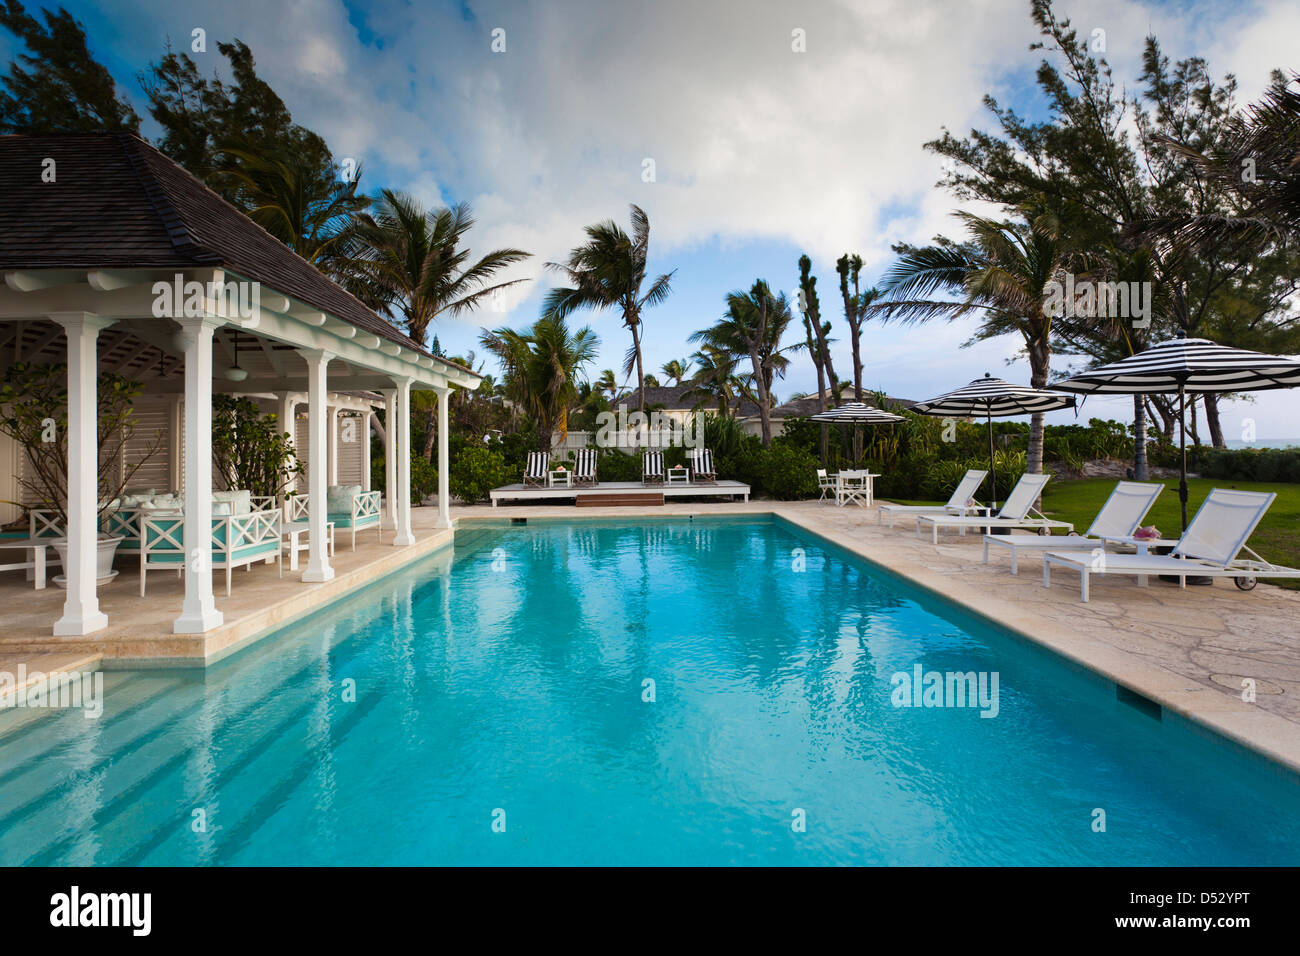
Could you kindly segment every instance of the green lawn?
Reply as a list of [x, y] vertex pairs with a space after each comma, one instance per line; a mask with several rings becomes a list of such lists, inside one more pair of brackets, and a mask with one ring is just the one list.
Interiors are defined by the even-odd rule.
[[[1249, 546], [1270, 562], [1300, 568], [1300, 484], [1245, 482], [1209, 479], [1189, 479], [1189, 521], [1211, 488], [1217, 487], [1274, 492], [1278, 496], [1249, 541]], [[1088, 479], [1068, 481], [1053, 479], [1044, 490], [1043, 510], [1050, 517], [1074, 523], [1076, 532], [1084, 532], [1116, 484], [1114, 479]], [[1178, 538], [1181, 526], [1177, 479], [1163, 481], [1166, 487], [1145, 519], [1144, 524], [1155, 524], [1165, 538]], [[1279, 586], [1300, 590], [1300, 580], [1273, 579]], [[907, 501], [906, 504], [930, 504], [935, 502]]]

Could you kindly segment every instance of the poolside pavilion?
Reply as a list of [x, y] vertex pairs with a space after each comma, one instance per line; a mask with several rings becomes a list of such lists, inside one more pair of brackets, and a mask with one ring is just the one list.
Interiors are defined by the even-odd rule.
[[[433, 355], [335, 284], [176, 164], [132, 133], [0, 136], [0, 371], [15, 362], [67, 362], [68, 466], [66, 597], [52, 631], [55, 636], [89, 635], [109, 626], [96, 593], [96, 539], [98, 531], [97, 375], [118, 372], [144, 384], [138, 412], [154, 416], [168, 451], [156, 466], [159, 484], [172, 489], [213, 489], [212, 397], [215, 392], [250, 396], [281, 419], [296, 434], [309, 492], [308, 559], [300, 581], [319, 584], [335, 577], [326, 545], [327, 489], [349, 469], [369, 489], [369, 429], [378, 392], [386, 412], [385, 544], [411, 546], [409, 410], [412, 390], [432, 389], [439, 397], [439, 528], [449, 528], [447, 395], [452, 387], [476, 388], [480, 378], [471, 371]], [[186, 562], [173, 634], [203, 634], [223, 624], [214, 600], [212, 570], [201, 562]], [[185, 494], [183, 521], [186, 554], [210, 536], [212, 494]], [[14, 499], [23, 450], [0, 438], [0, 498]], [[361, 433], [353, 461], [339, 436]]]

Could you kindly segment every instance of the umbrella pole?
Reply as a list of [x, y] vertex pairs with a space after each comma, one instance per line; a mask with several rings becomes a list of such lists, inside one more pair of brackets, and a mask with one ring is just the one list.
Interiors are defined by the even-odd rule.
[[990, 472], [992, 480], [991, 491], [991, 502], [993, 511], [997, 510], [996, 467], [994, 453], [994, 438], [992, 430], [991, 413], [991, 404], [987, 409], [988, 416], [987, 420], [990, 455]]
[[1180, 459], [1181, 459], [1179, 493], [1181, 508], [1182, 529], [1185, 533], [1187, 526], [1187, 507], [1189, 494], [1187, 480], [1186, 429], [1185, 406], [1186, 406], [1185, 383], [1180, 383], [1179, 390], [1180, 422]]

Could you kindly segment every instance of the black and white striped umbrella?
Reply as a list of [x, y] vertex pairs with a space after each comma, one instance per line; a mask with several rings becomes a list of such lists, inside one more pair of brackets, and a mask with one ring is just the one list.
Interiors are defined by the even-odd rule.
[[1003, 417], [1049, 411], [1072, 407], [1076, 404], [1073, 396], [1013, 384], [986, 374], [968, 385], [934, 399], [911, 406], [911, 410], [933, 416], [969, 417]]
[[1265, 390], [1300, 386], [1300, 362], [1288, 358], [1220, 345], [1204, 339], [1192, 338], [1176, 338], [1153, 346], [1143, 351], [1114, 363], [1080, 373], [1053, 386], [1065, 391], [1084, 393], [1176, 393], [1181, 390], [1197, 393], [1216, 393]]
[[[810, 416], [810, 420], [825, 424], [882, 425], [905, 421], [905, 417], [884, 411], [878, 408], [854, 401], [846, 403], [838, 407]], [[855, 463], [861, 457], [862, 446], [860, 429], [855, 428], [853, 447]]]
[[1076, 400], [1074, 396], [1013, 384], [986, 374], [982, 379], [978, 379], [963, 387], [930, 400], [911, 406], [912, 411], [932, 416], [973, 418], [984, 416], [988, 421], [992, 507], [996, 508], [996, 472], [991, 418], [1030, 414], [1074, 407]]
[[830, 423], [863, 424], [891, 424], [904, 421], [903, 417], [860, 402], [848, 402], [836, 408], [819, 413], [810, 417], [811, 421]]
[[1300, 386], [1300, 362], [1288, 358], [1225, 346], [1203, 339], [1180, 336], [1160, 343], [1125, 359], [1083, 372], [1053, 386], [1068, 392], [1126, 394], [1177, 393], [1179, 400], [1181, 475], [1179, 489], [1183, 529], [1187, 526], [1188, 495], [1185, 432], [1186, 393], [1218, 393], [1267, 390]]

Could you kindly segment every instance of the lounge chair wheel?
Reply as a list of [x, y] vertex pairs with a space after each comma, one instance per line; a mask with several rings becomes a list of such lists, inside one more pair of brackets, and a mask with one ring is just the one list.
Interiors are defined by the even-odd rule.
[[1246, 591], [1252, 591], [1257, 585], [1257, 578], [1250, 576], [1234, 577], [1234, 582], [1239, 590]]

